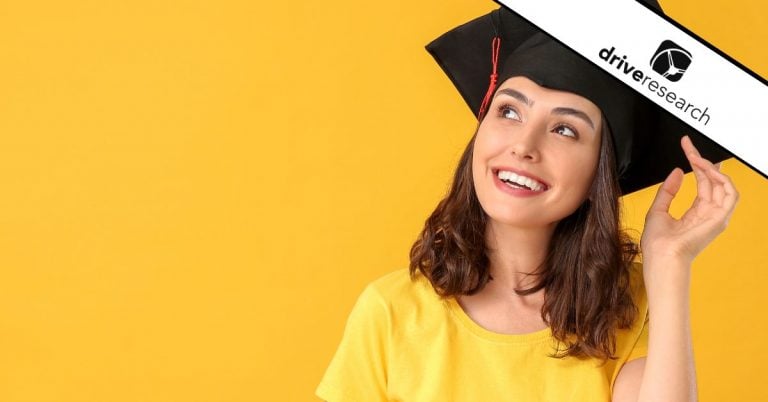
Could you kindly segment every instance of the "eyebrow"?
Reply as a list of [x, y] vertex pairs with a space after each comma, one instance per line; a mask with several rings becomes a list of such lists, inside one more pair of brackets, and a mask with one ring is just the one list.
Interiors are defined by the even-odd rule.
[[499, 90], [494, 97], [494, 98], [500, 94], [504, 94], [512, 97], [516, 99], [530, 107], [535, 103], [531, 101], [524, 95], [520, 92], [510, 88], [505, 88]]
[[561, 115], [567, 115], [575, 117], [584, 120], [594, 131], [595, 127], [594, 124], [587, 114], [579, 110], [571, 108], [560, 107], [553, 109], [552, 114]]

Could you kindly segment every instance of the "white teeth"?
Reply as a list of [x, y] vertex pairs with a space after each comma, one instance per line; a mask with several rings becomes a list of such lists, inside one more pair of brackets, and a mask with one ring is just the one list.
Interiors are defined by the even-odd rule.
[[545, 186], [537, 181], [527, 177], [519, 175], [513, 172], [507, 171], [499, 171], [498, 176], [501, 180], [505, 180], [513, 182], [517, 184], [525, 186], [535, 191], [542, 191]]

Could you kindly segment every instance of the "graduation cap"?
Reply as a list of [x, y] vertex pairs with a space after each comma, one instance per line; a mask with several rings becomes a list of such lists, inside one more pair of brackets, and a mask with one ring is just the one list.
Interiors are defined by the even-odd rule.
[[[427, 45], [426, 49], [434, 58], [456, 87], [472, 111], [482, 120], [495, 91], [507, 78], [523, 75], [543, 87], [575, 93], [588, 99], [598, 106], [606, 119], [612, 135], [622, 195], [662, 182], [675, 167], [681, 167], [686, 173], [692, 170], [680, 146], [680, 138], [687, 134], [704, 158], [716, 163], [732, 157], [730, 153], [577, 53], [571, 50], [517, 14], [502, 7], [448, 31]], [[642, 0], [660, 12], [661, 8], [655, 0]]]

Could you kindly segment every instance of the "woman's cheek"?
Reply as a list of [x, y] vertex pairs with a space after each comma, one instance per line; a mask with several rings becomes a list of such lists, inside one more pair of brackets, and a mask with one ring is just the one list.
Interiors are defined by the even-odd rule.
[[485, 148], [492, 152], [497, 152], [503, 150], [507, 145], [507, 138], [509, 137], [500, 131], [496, 131], [486, 136], [485, 141], [486, 143]]

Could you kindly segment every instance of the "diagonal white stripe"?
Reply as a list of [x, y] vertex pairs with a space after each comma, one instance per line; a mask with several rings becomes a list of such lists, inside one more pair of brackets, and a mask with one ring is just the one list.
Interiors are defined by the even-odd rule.
[[[502, 0], [498, 2], [516, 12], [657, 104], [728, 150], [768, 179], [768, 135], [754, 127], [762, 127], [763, 106], [768, 104], [768, 86], [707, 46], [634, 0]], [[599, 58], [600, 49], [615, 47], [618, 56], [626, 55], [627, 62], [659, 84], [696, 107], [706, 108], [709, 119], [692, 117], [690, 111], [681, 110], [648, 87], [647, 82], [640, 82]], [[669, 76], [682, 71], [684, 76], [677, 82], [672, 82], [655, 72], [649, 63], [663, 40], [671, 40], [687, 51], [693, 60], [686, 70], [675, 70], [670, 51], [666, 52], [670, 60]], [[573, 21], [579, 21], [579, 29], [574, 29]]]

